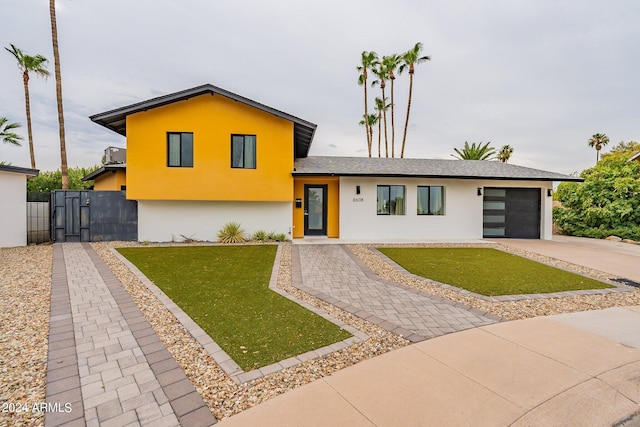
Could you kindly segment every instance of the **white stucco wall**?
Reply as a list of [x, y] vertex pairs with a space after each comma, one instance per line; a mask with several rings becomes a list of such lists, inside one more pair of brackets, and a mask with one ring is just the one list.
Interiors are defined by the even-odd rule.
[[25, 246], [27, 242], [26, 190], [26, 175], [21, 173], [8, 172], [0, 171], [0, 247], [6, 247]]
[[292, 221], [292, 202], [246, 202], [192, 201], [138, 201], [138, 241], [166, 242], [174, 240], [179, 241], [183, 240], [182, 236], [200, 240], [217, 241], [217, 232], [228, 222], [239, 222], [249, 238], [256, 230], [263, 230], [267, 232], [285, 233], [290, 240]]
[[[477, 187], [493, 187], [544, 188], [541, 192], [541, 239], [551, 239], [551, 197], [547, 197], [547, 188], [552, 188], [552, 182], [434, 179], [376, 178], [342, 177], [340, 181], [340, 237], [344, 239], [355, 239], [364, 241], [385, 240], [469, 240], [482, 239], [483, 231], [483, 197], [477, 195]], [[377, 185], [404, 185], [406, 193], [405, 215], [376, 215]], [[445, 216], [417, 215], [417, 186], [440, 185], [445, 187]], [[356, 188], [359, 184], [361, 191], [360, 195], [356, 195]]]

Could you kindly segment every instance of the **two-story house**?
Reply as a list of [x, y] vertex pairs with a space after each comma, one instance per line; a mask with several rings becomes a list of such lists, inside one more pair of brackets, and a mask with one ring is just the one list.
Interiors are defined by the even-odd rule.
[[215, 240], [217, 232], [226, 222], [239, 221], [248, 233], [260, 230], [288, 233], [290, 237], [323, 236], [359, 240], [410, 239], [478, 239], [484, 237], [502, 237], [551, 238], [552, 181], [581, 180], [575, 177], [491, 161], [477, 161], [382, 158], [308, 157], [316, 128], [315, 124], [211, 85], [197, 87], [91, 116], [91, 120], [126, 137], [126, 175], [122, 165], [95, 172], [96, 189], [126, 189], [126, 198], [138, 201], [138, 240], [167, 241], [183, 236], [204, 240]]

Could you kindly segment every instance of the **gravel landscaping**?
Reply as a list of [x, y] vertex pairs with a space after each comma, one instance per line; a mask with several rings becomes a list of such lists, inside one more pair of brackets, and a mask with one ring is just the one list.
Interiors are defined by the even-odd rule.
[[52, 256], [52, 245], [12, 248], [0, 248], [0, 407], [0, 426], [38, 426], [44, 423], [44, 412], [33, 412], [33, 405], [45, 402], [45, 387], [47, 364]]
[[[123, 284], [161, 339], [198, 390], [216, 418], [223, 419], [295, 388], [364, 360], [407, 345], [408, 341], [398, 336], [296, 289], [291, 286], [291, 243], [283, 243], [278, 282], [279, 287], [371, 336], [368, 340], [318, 359], [239, 385], [233, 382], [176, 319], [138, 279], [112, 254], [111, 247], [141, 246], [137, 243], [101, 242], [92, 245]], [[45, 390], [52, 247], [47, 245], [0, 250], [0, 403], [26, 403], [31, 405], [45, 401]], [[480, 299], [401, 273], [392, 267], [367, 245], [348, 245], [349, 249], [378, 275], [384, 279], [400, 283], [509, 319], [516, 319], [617, 306], [640, 305], [640, 290], [622, 293], [506, 302], [493, 302]], [[577, 266], [554, 259], [496, 244], [497, 248], [561, 268], [605, 280], [611, 278], [608, 274]], [[30, 412], [16, 413], [0, 412], [0, 425], [43, 425], [43, 414]], [[423, 245], [428, 246], [461, 246], [457, 245]]]

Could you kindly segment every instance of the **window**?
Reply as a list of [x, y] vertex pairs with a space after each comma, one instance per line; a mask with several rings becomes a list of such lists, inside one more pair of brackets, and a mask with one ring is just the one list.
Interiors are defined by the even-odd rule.
[[168, 167], [193, 167], [193, 133], [186, 133], [170, 132], [167, 134], [168, 144]]
[[256, 135], [231, 135], [231, 168], [237, 168], [256, 169]]
[[417, 215], [444, 215], [444, 186], [417, 186]]
[[400, 185], [379, 185], [377, 188], [377, 215], [405, 215], [405, 187]]

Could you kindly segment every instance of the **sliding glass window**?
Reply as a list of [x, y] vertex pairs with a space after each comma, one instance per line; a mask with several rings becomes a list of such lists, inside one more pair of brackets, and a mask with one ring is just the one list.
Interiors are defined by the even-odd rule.
[[231, 168], [239, 168], [256, 169], [256, 135], [231, 135]]
[[444, 186], [417, 186], [417, 215], [444, 215]]

